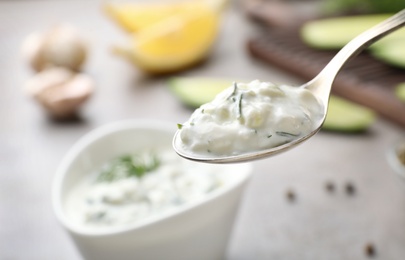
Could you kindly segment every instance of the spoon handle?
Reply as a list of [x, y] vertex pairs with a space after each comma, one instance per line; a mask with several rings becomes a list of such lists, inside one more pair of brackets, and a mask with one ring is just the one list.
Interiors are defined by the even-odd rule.
[[328, 100], [332, 84], [337, 74], [346, 62], [352, 57], [357, 55], [367, 47], [381, 38], [405, 25], [405, 8], [403, 10], [399, 12], [378, 24], [362, 33], [353, 39], [342, 48], [325, 67], [315, 78], [303, 86], [314, 92], [319, 97], [323, 100]]

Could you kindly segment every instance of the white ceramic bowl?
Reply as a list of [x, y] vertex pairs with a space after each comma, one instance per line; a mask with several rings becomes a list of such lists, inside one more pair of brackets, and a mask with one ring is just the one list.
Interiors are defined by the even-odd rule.
[[151, 121], [127, 121], [110, 124], [95, 130], [86, 135], [73, 146], [61, 163], [57, 171], [53, 186], [52, 196], [54, 212], [60, 222], [70, 234], [82, 255], [87, 260], [149, 259], [182, 260], [180, 259], [206, 260], [223, 259], [226, 252], [227, 245], [237, 211], [239, 202], [245, 186], [250, 178], [252, 169], [251, 164], [223, 165], [217, 166], [227, 168], [230, 184], [207, 195], [205, 200], [184, 205], [174, 212], [169, 212], [160, 216], [135, 223], [127, 227], [118, 227], [105, 230], [89, 230], [73, 222], [67, 215], [64, 205], [68, 192], [81, 181], [83, 177], [98, 168], [107, 161], [124, 153], [132, 153], [134, 149], [151, 148], [171, 148], [172, 139], [177, 126], [173, 124]]

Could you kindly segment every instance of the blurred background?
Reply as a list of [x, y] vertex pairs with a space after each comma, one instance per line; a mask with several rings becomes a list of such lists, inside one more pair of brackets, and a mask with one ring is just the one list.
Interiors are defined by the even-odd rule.
[[[404, 0], [379, 1], [375, 0], [200, 0], [180, 2], [156, 0], [160, 7], [150, 6], [151, 1], [72, 1], [52, 0], [4, 1], [0, 2], [0, 74], [1, 83], [0, 108], [0, 259], [82, 259], [69, 237], [56, 220], [51, 206], [51, 187], [56, 168], [67, 151], [79, 138], [96, 127], [118, 120], [148, 118], [172, 122], [174, 126], [187, 120], [194, 108], [213, 96], [234, 80], [247, 82], [256, 79], [299, 86], [313, 77], [346, 42], [359, 33], [405, 7]], [[228, 247], [227, 259], [365, 259], [372, 257], [383, 259], [405, 259], [405, 185], [387, 159], [388, 151], [405, 136], [405, 32], [400, 30], [389, 39], [376, 44], [349, 63], [338, 77], [333, 88], [334, 110], [323, 131], [304, 144], [289, 152], [272, 158], [254, 162], [254, 176], [245, 193]], [[197, 84], [200, 90], [186, 89]]]

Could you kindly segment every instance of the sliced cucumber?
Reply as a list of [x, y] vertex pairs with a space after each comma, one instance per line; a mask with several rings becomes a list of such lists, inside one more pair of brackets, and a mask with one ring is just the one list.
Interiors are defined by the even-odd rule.
[[168, 80], [170, 90], [175, 94], [183, 104], [192, 108], [196, 108], [204, 104], [213, 100], [217, 94], [226, 88], [232, 85], [233, 81], [232, 80], [215, 78], [199, 78], [175, 77]]
[[330, 98], [327, 116], [322, 128], [323, 129], [332, 131], [349, 132], [358, 132], [366, 130], [376, 119], [376, 114], [372, 110], [359, 105], [341, 98], [335, 96], [331, 96]]
[[[316, 20], [308, 22], [302, 27], [300, 32], [302, 40], [308, 45], [315, 48], [324, 49], [340, 49], [352, 39], [361, 33], [387, 18], [391, 15], [387, 14], [378, 14], [376, 15], [369, 15], [349, 16]], [[373, 45], [374, 46], [393, 40], [401, 39], [405, 41], [405, 27], [388, 35]]]
[[379, 59], [384, 62], [398, 67], [405, 68], [405, 38], [401, 39], [393, 39], [385, 41], [380, 42], [380, 43], [375, 45], [372, 49], [372, 55], [378, 59]]
[[312, 47], [323, 49], [338, 49], [342, 47], [357, 35], [380, 22], [389, 17], [389, 15], [367, 15], [365, 16], [352, 16], [324, 19], [307, 22], [301, 29], [301, 37], [305, 43]]
[[[380, 14], [376, 15], [372, 15], [350, 16], [317, 20], [306, 23], [301, 29], [301, 37], [306, 44], [314, 48], [323, 49], [340, 49], [352, 39], [364, 31], [382, 21], [390, 16], [389, 14]], [[372, 56], [384, 62], [398, 67], [405, 68], [405, 27], [392, 33], [373, 44], [370, 48]]]
[[[335, 96], [331, 96], [329, 104], [328, 114], [322, 129], [334, 131], [357, 132], [367, 129], [374, 121], [376, 116], [373, 111], [369, 109]], [[231, 85], [234, 81], [226, 79], [202, 78], [196, 78], [176, 77], [169, 80], [169, 88], [182, 103], [192, 108], [196, 108], [214, 99], [215, 96], [220, 92]]]
[[405, 82], [400, 84], [395, 88], [395, 93], [398, 98], [402, 101], [405, 102]]

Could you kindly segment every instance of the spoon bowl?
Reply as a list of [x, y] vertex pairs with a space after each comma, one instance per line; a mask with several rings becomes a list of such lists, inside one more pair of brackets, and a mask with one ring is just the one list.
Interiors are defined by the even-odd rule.
[[307, 140], [318, 132], [321, 128], [327, 114], [329, 99], [331, 90], [335, 77], [350, 58], [356, 56], [362, 51], [370, 45], [390, 33], [402, 27], [405, 23], [405, 8], [403, 10], [362, 33], [353, 39], [342, 48], [332, 59], [317, 76], [310, 81], [298, 87], [307, 89], [316, 97], [321, 105], [321, 117], [314, 122], [313, 126], [313, 130], [306, 135], [302, 136], [284, 144], [266, 149], [260, 150], [234, 155], [225, 156], [211, 155], [200, 155], [184, 149], [180, 135], [180, 131], [177, 131], [173, 140], [173, 148], [179, 155], [187, 159], [201, 162], [212, 163], [232, 163], [243, 162], [260, 159], [281, 153], [293, 148]]

